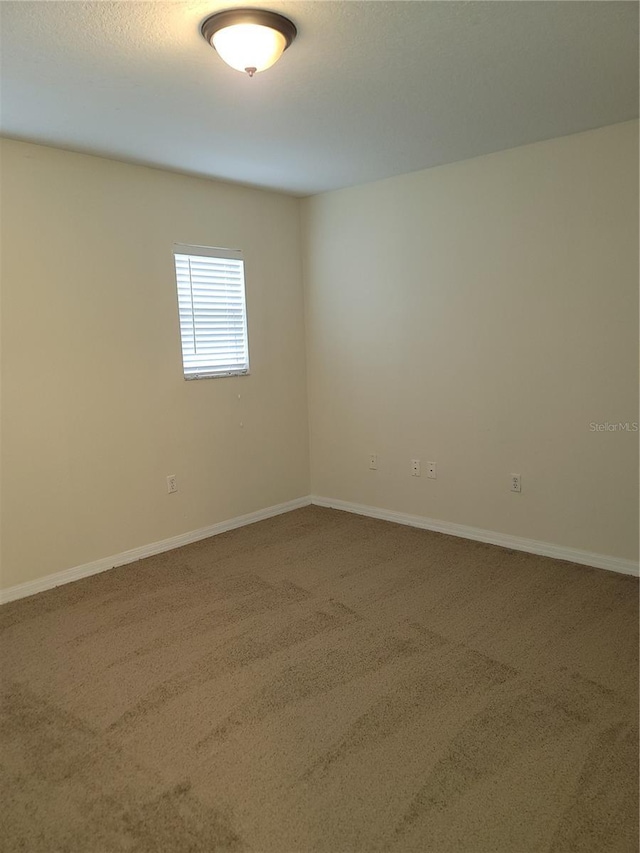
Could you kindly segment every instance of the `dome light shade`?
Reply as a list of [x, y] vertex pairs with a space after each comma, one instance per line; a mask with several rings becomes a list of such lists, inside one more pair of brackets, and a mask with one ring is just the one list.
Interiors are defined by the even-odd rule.
[[234, 69], [247, 73], [251, 76], [272, 66], [292, 42], [297, 34], [296, 26], [288, 19], [276, 13], [265, 10], [240, 8], [222, 11], [211, 16], [204, 21], [201, 27], [202, 35], [214, 48], [223, 60]]
[[213, 46], [223, 60], [233, 68], [243, 72], [253, 69], [254, 73], [262, 71], [272, 66], [282, 54], [286, 46], [285, 38], [280, 32], [264, 26], [252, 24], [236, 24], [219, 30], [213, 35], [212, 42]]

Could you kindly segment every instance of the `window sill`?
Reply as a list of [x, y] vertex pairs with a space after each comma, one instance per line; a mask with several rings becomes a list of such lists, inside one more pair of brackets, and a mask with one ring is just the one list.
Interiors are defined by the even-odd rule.
[[244, 370], [242, 371], [234, 371], [215, 373], [206, 373], [187, 375], [184, 376], [185, 381], [190, 381], [206, 379], [215, 379], [246, 376], [250, 375], [250, 370]]

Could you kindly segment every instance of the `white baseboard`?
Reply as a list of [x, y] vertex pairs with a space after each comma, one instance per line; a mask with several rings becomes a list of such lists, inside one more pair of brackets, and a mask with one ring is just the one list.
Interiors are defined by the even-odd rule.
[[218, 534], [266, 519], [309, 505], [311, 501], [309, 495], [202, 528], [159, 541], [148, 545], [142, 546], [108, 557], [45, 576], [35, 580], [19, 584], [0, 591], [0, 605], [19, 599], [117, 567], [124, 565], [204, 539]]
[[584, 565], [635, 576], [639, 574], [638, 563], [631, 560], [579, 550], [563, 546], [439, 520], [410, 515], [385, 509], [317, 496], [310, 496], [312, 504], [397, 523], [500, 546], [511, 549], [554, 558]]
[[631, 560], [593, 553], [562, 546], [458, 524], [320, 496], [306, 496], [192, 531], [59, 572], [31, 581], [0, 590], [0, 604], [30, 596], [49, 589], [157, 554], [171, 550], [234, 529], [266, 519], [312, 504], [482, 542], [503, 547], [630, 575], [639, 576], [638, 563]]

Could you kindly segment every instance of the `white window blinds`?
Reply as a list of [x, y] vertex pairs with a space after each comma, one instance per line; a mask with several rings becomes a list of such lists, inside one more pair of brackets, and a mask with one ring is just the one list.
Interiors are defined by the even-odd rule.
[[184, 375], [186, 379], [245, 374], [249, 372], [249, 360], [245, 296], [244, 263], [240, 251], [193, 246], [175, 245], [174, 251]]

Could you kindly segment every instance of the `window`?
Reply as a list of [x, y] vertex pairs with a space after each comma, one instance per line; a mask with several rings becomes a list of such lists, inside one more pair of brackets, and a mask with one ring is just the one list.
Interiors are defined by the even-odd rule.
[[175, 245], [174, 250], [184, 377], [190, 379], [248, 374], [249, 363], [244, 272], [244, 263], [240, 251], [195, 246]]

